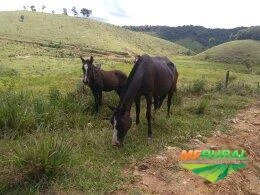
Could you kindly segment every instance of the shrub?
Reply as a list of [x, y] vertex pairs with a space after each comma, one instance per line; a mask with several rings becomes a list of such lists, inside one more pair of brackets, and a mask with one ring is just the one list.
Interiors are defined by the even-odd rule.
[[208, 108], [209, 100], [207, 98], [203, 98], [200, 102], [195, 110], [195, 113], [198, 114], [204, 114], [205, 113], [207, 106]]
[[217, 91], [221, 91], [224, 87], [223, 81], [219, 81], [215, 83], [215, 86]]
[[232, 93], [243, 96], [248, 95], [253, 93], [254, 91], [251, 86], [243, 82], [237, 82], [239, 83], [234, 83], [228, 87], [227, 91], [225, 92], [230, 93]]
[[16, 188], [24, 188], [32, 186], [38, 186], [38, 188], [46, 188], [50, 185], [52, 181], [59, 177], [62, 177], [68, 174], [68, 167], [70, 166], [72, 154], [72, 144], [66, 140], [58, 136], [54, 137], [48, 136], [44, 136], [46, 137], [34, 139], [28, 142], [24, 143], [19, 142], [11, 152], [7, 160], [9, 163], [5, 165], [5, 171], [3, 171], [3, 176], [0, 181], [0, 186], [4, 186], [4, 191], [12, 190]]
[[62, 47], [62, 46], [61, 42], [55, 42], [51, 41], [50, 43], [49, 41], [48, 47], [53, 48], [58, 48], [58, 49]]
[[205, 91], [205, 89], [206, 81], [203, 79], [199, 79], [201, 80], [195, 80], [192, 87], [192, 92], [196, 93], [200, 93], [204, 91]]
[[30, 98], [28, 94], [21, 92], [15, 92], [11, 90], [9, 91], [0, 93], [0, 138], [7, 134], [8, 134], [13, 137], [24, 134], [27, 131], [31, 131], [35, 126], [33, 119], [32, 108], [29, 100]]
[[20, 18], [20, 20], [18, 21], [23, 22], [25, 17], [23, 16], [25, 15], [21, 15]]

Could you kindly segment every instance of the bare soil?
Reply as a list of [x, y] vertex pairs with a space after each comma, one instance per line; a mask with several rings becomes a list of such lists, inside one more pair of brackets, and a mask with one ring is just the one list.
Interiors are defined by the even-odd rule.
[[116, 194], [134, 193], [157, 194], [181, 194], [179, 195], [199, 194], [260, 194], [260, 100], [253, 105], [239, 112], [235, 118], [229, 120], [232, 125], [233, 130], [227, 134], [217, 131], [211, 138], [205, 138], [199, 135], [194, 139], [190, 141], [190, 146], [195, 149], [244, 149], [247, 153], [248, 159], [246, 168], [242, 169], [235, 173], [231, 174], [224, 179], [216, 183], [211, 183], [197, 175], [180, 167], [179, 157], [181, 150], [180, 148], [168, 146], [159, 154], [151, 157], [141, 162], [132, 164], [123, 171], [126, 176], [132, 176], [133, 178], [130, 182], [124, 185]]

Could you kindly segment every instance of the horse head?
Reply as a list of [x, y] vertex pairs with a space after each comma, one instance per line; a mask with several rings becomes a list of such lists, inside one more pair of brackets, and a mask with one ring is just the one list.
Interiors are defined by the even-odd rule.
[[85, 60], [83, 57], [80, 57], [83, 65], [82, 67], [83, 73], [83, 83], [87, 85], [89, 82], [89, 74], [90, 74], [92, 69], [94, 65], [93, 64], [94, 59], [91, 55], [90, 59]]

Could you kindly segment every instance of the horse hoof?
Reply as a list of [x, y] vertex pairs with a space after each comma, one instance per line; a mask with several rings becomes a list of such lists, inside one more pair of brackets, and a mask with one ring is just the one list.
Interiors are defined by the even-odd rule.
[[147, 145], [151, 145], [152, 143], [152, 139], [153, 138], [149, 137], [147, 139]]

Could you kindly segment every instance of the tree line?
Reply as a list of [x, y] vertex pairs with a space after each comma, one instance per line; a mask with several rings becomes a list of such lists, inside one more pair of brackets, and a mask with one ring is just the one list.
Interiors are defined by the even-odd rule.
[[202, 26], [198, 26], [188, 25], [175, 27], [163, 26], [152, 26], [146, 25], [144, 26], [125, 26], [123, 27], [135, 31], [148, 33], [159, 37], [173, 42], [177, 41], [181, 39], [190, 38], [200, 43], [206, 47], [211, 47], [229, 41], [239, 39], [237, 40], [244, 39], [249, 39], [260, 40], [260, 26], [250, 27], [251, 28], [243, 27], [239, 27], [231, 29], [222, 29], [218, 28], [214, 29], [206, 28]]
[[[92, 14], [92, 10], [90, 9], [85, 8], [81, 8], [79, 11], [76, 7], [77, 6], [73, 6], [71, 9], [71, 13], [72, 12], [74, 16], [79, 16], [81, 13], [83, 17], [88, 17]], [[23, 6], [23, 9], [26, 10], [30, 10], [34, 12], [36, 12], [37, 11], [35, 5], [30, 5], [32, 6]], [[63, 8], [62, 14], [67, 15], [68, 15], [68, 10], [67, 8]], [[45, 4], [44, 6], [43, 4], [41, 8], [42, 12], [43, 12], [46, 8]], [[55, 10], [52, 10], [52, 13], [55, 14]]]

